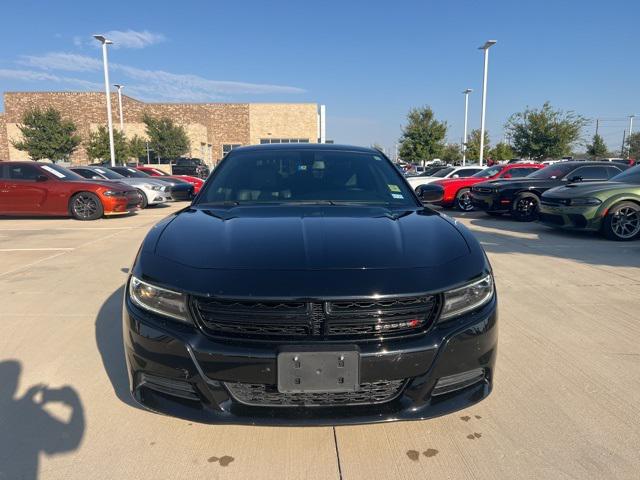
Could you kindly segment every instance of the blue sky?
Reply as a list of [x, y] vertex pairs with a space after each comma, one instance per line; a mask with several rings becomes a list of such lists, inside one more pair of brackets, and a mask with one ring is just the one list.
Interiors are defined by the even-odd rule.
[[[408, 108], [430, 104], [439, 118], [449, 122], [449, 140], [457, 143], [462, 135], [464, 87], [475, 89], [470, 98], [470, 129], [479, 127], [483, 53], [476, 48], [489, 39], [498, 39], [490, 54], [487, 126], [493, 142], [501, 140], [506, 117], [528, 105], [538, 107], [547, 99], [556, 107], [577, 112], [592, 119], [603, 118], [600, 130], [610, 148], [619, 148], [628, 115], [640, 112], [640, 64], [637, 60], [640, 1], [450, 1], [241, 1], [199, 1], [161, 2], [112, 0], [108, 3], [24, 0], [3, 5], [0, 51], [0, 92], [31, 90], [100, 90], [102, 86], [101, 56], [90, 34], [110, 32], [120, 47], [110, 50], [111, 81], [126, 84], [125, 93], [147, 101], [314, 102], [327, 104], [327, 136], [338, 142], [366, 145], [377, 142], [391, 149], [399, 136]], [[584, 131], [586, 139], [593, 133], [593, 124]], [[634, 130], [640, 132], [640, 117]]]

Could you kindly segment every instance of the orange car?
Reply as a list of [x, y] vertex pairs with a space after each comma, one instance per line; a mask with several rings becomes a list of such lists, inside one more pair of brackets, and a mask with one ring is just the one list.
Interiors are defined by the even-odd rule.
[[94, 220], [106, 215], [126, 214], [138, 208], [141, 199], [136, 189], [124, 184], [88, 180], [69, 170], [54, 164], [25, 161], [19, 162], [12, 161], [8, 162], [0, 162], [0, 215], [49, 216], [71, 216], [79, 220]]

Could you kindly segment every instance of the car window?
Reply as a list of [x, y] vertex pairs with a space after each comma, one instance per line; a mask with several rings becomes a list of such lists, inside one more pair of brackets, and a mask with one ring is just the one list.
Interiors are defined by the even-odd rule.
[[83, 177], [91, 180], [94, 175], [99, 176], [98, 174], [94, 174], [94, 172], [89, 169], [75, 168], [74, 167], [73, 171]]
[[613, 181], [616, 181], [634, 184], [640, 184], [640, 164], [623, 172], [610, 179]]
[[363, 204], [414, 207], [416, 203], [413, 193], [396, 169], [383, 156], [373, 153], [327, 150], [268, 150], [270, 151], [230, 152], [200, 195], [198, 203], [238, 202], [255, 204], [279, 202], [291, 203], [302, 202], [343, 202]]
[[500, 171], [503, 167], [501, 166], [492, 166], [479, 171], [477, 171], [471, 176], [478, 178], [489, 178], [499, 173]]
[[583, 181], [594, 180], [605, 180], [609, 178], [606, 170], [604, 166], [586, 166], [584, 167], [580, 167], [571, 172], [567, 177], [570, 179], [574, 177], [581, 177]]
[[455, 174], [462, 178], [471, 176], [478, 172], [478, 170], [476, 169], [463, 169], [456, 171]]
[[39, 175], [43, 175], [37, 167], [30, 165], [9, 165], [9, 179], [16, 180], [35, 181]]
[[450, 173], [454, 171], [454, 167], [447, 167], [449, 168], [444, 168], [441, 170], [440, 170], [433, 174], [434, 177], [444, 178], [445, 177]]
[[611, 166], [607, 167], [606, 166], [607, 174], [607, 175], [609, 179], [619, 174], [622, 170], [618, 168]]
[[520, 178], [525, 177], [530, 174], [536, 171], [538, 169], [534, 168], [511, 168], [506, 172], [504, 173], [512, 175], [511, 176], [511, 178]]

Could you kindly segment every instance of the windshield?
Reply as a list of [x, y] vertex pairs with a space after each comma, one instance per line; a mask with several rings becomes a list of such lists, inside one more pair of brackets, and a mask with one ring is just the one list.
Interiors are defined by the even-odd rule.
[[74, 180], [78, 180], [85, 181], [85, 178], [70, 170], [66, 168], [59, 166], [55, 164], [44, 164], [39, 166], [44, 170], [53, 175], [58, 179], [64, 181]]
[[433, 174], [434, 177], [437, 177], [442, 178], [454, 171], [454, 167], [447, 167], [449, 168], [444, 168], [441, 170], [440, 170]]
[[126, 177], [133, 178], [147, 178], [151, 175], [149, 175], [133, 168], [127, 167], [113, 167], [112, 170]]
[[329, 150], [287, 150], [256, 151], [235, 153], [231, 152], [217, 169], [216, 173], [205, 186], [205, 190], [200, 194], [198, 204], [231, 202], [244, 204], [277, 203], [304, 203], [331, 202], [385, 205], [412, 207], [416, 206], [413, 194], [398, 171], [379, 154]]
[[501, 166], [494, 166], [487, 168], [478, 172], [471, 176], [478, 178], [488, 178], [492, 177], [496, 175], [501, 171], [503, 167]]
[[94, 168], [93, 171], [94, 171], [105, 177], [109, 179], [116, 180], [120, 179], [125, 178], [124, 176], [112, 171], [105, 168]]
[[152, 168], [151, 171], [155, 174], [159, 175], [160, 176], [169, 176], [169, 174], [163, 171], [158, 169]]
[[616, 175], [610, 179], [612, 181], [629, 183], [636, 184], [640, 184], [640, 164], [623, 172]]
[[552, 164], [533, 173], [527, 176], [527, 178], [544, 179], [558, 179], [563, 177], [572, 170], [576, 168], [576, 164]]

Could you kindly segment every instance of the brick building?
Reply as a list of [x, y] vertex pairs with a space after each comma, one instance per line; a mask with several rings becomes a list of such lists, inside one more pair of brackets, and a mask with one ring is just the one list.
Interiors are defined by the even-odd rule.
[[[124, 132], [128, 138], [136, 134], [144, 138], [146, 134], [142, 118], [145, 113], [155, 116], [167, 116], [186, 128], [192, 150], [186, 155], [203, 159], [209, 163], [215, 163], [229, 150], [239, 145], [287, 142], [317, 142], [319, 129], [318, 106], [312, 103], [280, 103], [276, 104], [248, 103], [147, 103], [123, 95]], [[20, 139], [21, 135], [18, 126], [24, 113], [35, 107], [43, 108], [53, 107], [60, 111], [62, 115], [75, 123], [83, 140], [88, 139], [90, 132], [106, 124], [105, 94], [96, 92], [6, 92], [4, 96], [4, 112], [0, 114], [0, 160], [28, 160], [28, 154], [14, 148], [11, 142]], [[81, 145], [71, 157], [72, 163], [89, 163], [85, 150]], [[112, 94], [113, 128], [119, 128], [119, 116], [117, 94]]]

